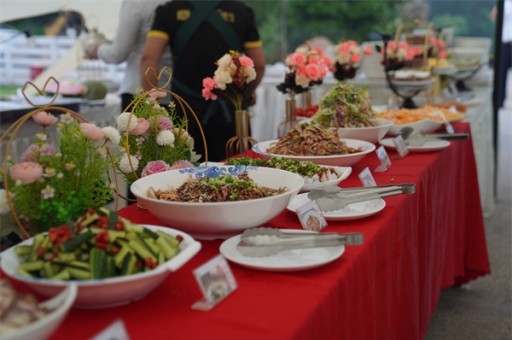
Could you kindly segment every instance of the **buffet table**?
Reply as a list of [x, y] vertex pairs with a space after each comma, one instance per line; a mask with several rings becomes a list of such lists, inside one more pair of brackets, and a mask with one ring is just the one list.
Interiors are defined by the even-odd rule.
[[[201, 251], [179, 271], [170, 275], [165, 281], [145, 298], [125, 306], [96, 310], [72, 310], [52, 339], [86, 339], [94, 336], [117, 320], [123, 321], [131, 339], [160, 339], [165, 338], [188, 339], [337, 339], [422, 339], [428, 329], [430, 317], [435, 309], [441, 289], [464, 283], [490, 273], [473, 149], [471, 141], [452, 141], [452, 145], [440, 152], [409, 155], [402, 159], [393, 159], [393, 164], [387, 172], [374, 174], [377, 184], [412, 182], [416, 184], [417, 194], [386, 197], [387, 207], [374, 216], [359, 220], [342, 222], [331, 222], [325, 232], [364, 232], [365, 245], [347, 247], [341, 258], [329, 264], [312, 270], [295, 272], [267, 272], [251, 270], [231, 264], [239, 288], [211, 311], [205, 312], [191, 309], [191, 305], [202, 297], [191, 271], [218, 254], [221, 241], [203, 241]], [[119, 211], [124, 216], [138, 223], [161, 224], [149, 212], [132, 205]], [[379, 163], [374, 153], [353, 167], [353, 174], [341, 184], [347, 187], [360, 186], [357, 174], [367, 166], [373, 170]], [[296, 214], [285, 211], [269, 223], [271, 227], [301, 229]], [[470, 132], [469, 123], [456, 123], [456, 132]]]

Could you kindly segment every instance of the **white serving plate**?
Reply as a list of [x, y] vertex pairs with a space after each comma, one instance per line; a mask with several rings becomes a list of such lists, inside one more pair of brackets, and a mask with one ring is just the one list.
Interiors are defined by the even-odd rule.
[[338, 178], [326, 181], [312, 180], [314, 179], [304, 177], [305, 182], [303, 187], [301, 191], [310, 191], [316, 189], [320, 189], [329, 186], [337, 186], [352, 173], [352, 167], [343, 167], [324, 165], [320, 165], [320, 166], [333, 168], [338, 174]]
[[376, 143], [385, 136], [389, 129], [393, 126], [393, 122], [389, 120], [383, 119], [377, 119], [379, 125], [370, 127], [351, 127], [339, 128], [338, 130], [340, 137], [353, 139], [367, 141], [371, 143]]
[[1, 339], [6, 340], [22, 340], [45, 339], [49, 338], [62, 322], [71, 308], [77, 296], [77, 288], [75, 284], [70, 284], [54, 297], [46, 301], [40, 303], [39, 307], [49, 310], [49, 313], [43, 317], [17, 330], [2, 336]]
[[[367, 217], [376, 214], [385, 208], [386, 204], [384, 200], [380, 198], [364, 202], [354, 203], [347, 206], [345, 208], [333, 211], [323, 211], [323, 215], [327, 221], [345, 221], [359, 219]], [[295, 212], [302, 206], [311, 201], [308, 197], [308, 193], [296, 195], [287, 208], [290, 212]]]
[[[0, 265], [4, 273], [15, 280], [23, 282], [33, 290], [44, 296], [53, 296], [70, 285], [76, 285], [79, 290], [73, 307], [88, 309], [106, 308], [130, 303], [142, 299], [161, 283], [170, 273], [176, 271], [192, 258], [201, 249], [201, 244], [184, 232], [169, 228], [149, 225], [141, 225], [144, 227], [154, 231], [158, 230], [174, 236], [181, 235], [183, 240], [180, 244], [180, 252], [174, 257], [150, 271], [120, 277], [103, 279], [87, 280], [54, 281], [46, 279], [32, 278], [18, 274], [17, 270], [21, 260], [16, 254], [13, 246], [2, 253]], [[29, 245], [33, 243], [33, 238], [24, 241], [19, 245]]]
[[[419, 153], [432, 152], [442, 150], [450, 145], [450, 141], [444, 140], [427, 140], [424, 145], [420, 146], [406, 146], [410, 152]], [[380, 144], [390, 149], [395, 150], [397, 149], [394, 143], [392, 138], [381, 139]]]
[[[220, 253], [228, 260], [241, 266], [257, 270], [275, 272], [289, 272], [307, 270], [322, 266], [332, 262], [341, 257], [345, 250], [345, 246], [326, 247], [296, 250], [290, 250], [284, 251], [276, 255], [265, 257], [248, 257], [240, 254], [236, 247], [240, 240], [240, 234], [223, 242], [220, 247]], [[312, 233], [304, 230], [285, 230], [283, 232], [296, 232]]]
[[[248, 166], [235, 166], [208, 166], [171, 170], [140, 178], [131, 185], [131, 190], [145, 208], [167, 225], [182, 230], [199, 239], [225, 239], [241, 232], [246, 229], [264, 224], [285, 210], [290, 199], [301, 190], [304, 184], [304, 179], [300, 176], [287, 171], [271, 168]], [[286, 187], [288, 191], [274, 196], [242, 201], [214, 202], [203, 203], [199, 202], [179, 202], [159, 200], [147, 196], [148, 189], [152, 187], [156, 190], [160, 189], [165, 190], [172, 188], [177, 188], [192, 177], [217, 177], [222, 174], [247, 174], [259, 185], [276, 189]]]
[[435, 131], [440, 128], [443, 122], [430, 119], [425, 119], [407, 124], [398, 124], [400, 125], [395, 124], [389, 129], [388, 134], [391, 135], [396, 135], [400, 134], [400, 130], [405, 127], [409, 127], [419, 131], [423, 131], [427, 133]]
[[350, 166], [354, 165], [367, 155], [375, 150], [375, 145], [369, 142], [360, 140], [340, 138], [343, 141], [350, 147], [356, 148], [360, 147], [364, 150], [358, 153], [339, 155], [317, 156], [296, 156], [275, 154], [267, 152], [267, 149], [279, 140], [272, 140], [258, 143], [254, 145], [252, 150], [265, 158], [276, 157], [281, 157], [303, 161], [311, 161], [316, 164], [321, 165]]

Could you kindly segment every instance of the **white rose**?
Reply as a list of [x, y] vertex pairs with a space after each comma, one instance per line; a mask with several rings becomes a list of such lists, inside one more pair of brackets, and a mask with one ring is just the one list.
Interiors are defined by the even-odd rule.
[[303, 75], [297, 75], [295, 79], [296, 84], [304, 88], [307, 88], [309, 85], [310, 80], [307, 76]]
[[216, 70], [214, 74], [214, 79], [217, 85], [220, 89], [225, 90], [226, 88], [226, 84], [228, 84], [232, 82], [232, 79], [230, 74], [228, 73], [230, 72], [224, 72], [220, 70]]
[[403, 49], [399, 49], [396, 56], [399, 59], [405, 59], [406, 55], [406, 51]]
[[248, 83], [252, 81], [256, 78], [256, 72], [254, 68], [250, 67], [246, 67], [244, 68], [243, 69], [244, 73], [246, 77], [246, 82]]
[[217, 62], [217, 65], [220, 67], [218, 68], [223, 68], [228, 67], [228, 66], [231, 61], [231, 56], [229, 54], [225, 54], [224, 56], [220, 58]]
[[[129, 173], [137, 170], [139, 165], [139, 160], [135, 157], [126, 153], [124, 153], [120, 161], [119, 166], [120, 170], [124, 173]], [[131, 166], [130, 164], [131, 161]]]

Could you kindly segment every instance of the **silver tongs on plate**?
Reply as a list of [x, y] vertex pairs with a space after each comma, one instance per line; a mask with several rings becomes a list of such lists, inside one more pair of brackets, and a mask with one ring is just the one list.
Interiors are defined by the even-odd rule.
[[469, 133], [436, 134], [426, 134], [424, 131], [416, 130], [410, 127], [405, 127], [400, 130], [400, 134], [404, 140], [406, 145], [411, 146], [422, 146], [429, 140], [465, 140], [469, 139]]
[[363, 244], [364, 238], [363, 234], [359, 233], [311, 233], [305, 232], [301, 233], [295, 232], [284, 232], [278, 229], [272, 228], [261, 227], [246, 230], [241, 236], [240, 241], [236, 247], [242, 255], [250, 257], [262, 257], [275, 255], [287, 250], [303, 249], [325, 247], [331, 247], [343, 245], [358, 245]]
[[341, 188], [337, 186], [331, 186], [320, 189], [313, 190], [308, 194], [308, 198], [312, 200], [316, 200], [322, 211], [331, 211], [343, 209], [350, 204], [372, 200], [384, 197], [402, 194], [415, 194], [415, 184], [411, 183], [405, 183], [403, 184], [367, 187], [351, 188]]

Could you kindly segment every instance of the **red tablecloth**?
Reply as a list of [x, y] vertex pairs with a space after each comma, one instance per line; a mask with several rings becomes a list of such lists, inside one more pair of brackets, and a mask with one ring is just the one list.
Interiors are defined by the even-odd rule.
[[[132, 339], [174, 338], [179, 339], [329, 339], [333, 338], [360, 339], [421, 339], [427, 331], [430, 317], [436, 306], [442, 288], [462, 284], [490, 272], [473, 150], [471, 141], [453, 141], [451, 146], [439, 152], [409, 155], [403, 159], [394, 159], [391, 168], [386, 173], [373, 173], [378, 184], [412, 182], [416, 184], [417, 194], [386, 197], [387, 207], [376, 215], [361, 220], [331, 223], [325, 232], [363, 232], [365, 237], [365, 245], [348, 247], [341, 258], [332, 263], [319, 268], [303, 272], [273, 273], [250, 270], [232, 264], [232, 269], [239, 285], [239, 289], [210, 312], [193, 311], [190, 306], [202, 297], [193, 277], [192, 270], [219, 253], [220, 241], [204, 241], [202, 250], [187, 264], [141, 301], [124, 306], [100, 310], [72, 310], [53, 338], [58, 339], [85, 339], [94, 335], [117, 319], [123, 320]], [[161, 224], [148, 212], [133, 205], [121, 210], [121, 214], [137, 223]], [[353, 167], [353, 173], [341, 186], [360, 186], [357, 174], [367, 165], [373, 170], [380, 163], [374, 153]], [[271, 226], [282, 228], [300, 228], [300, 223], [294, 214], [286, 211], [270, 222]], [[469, 132], [469, 123], [457, 123], [457, 132]]]

